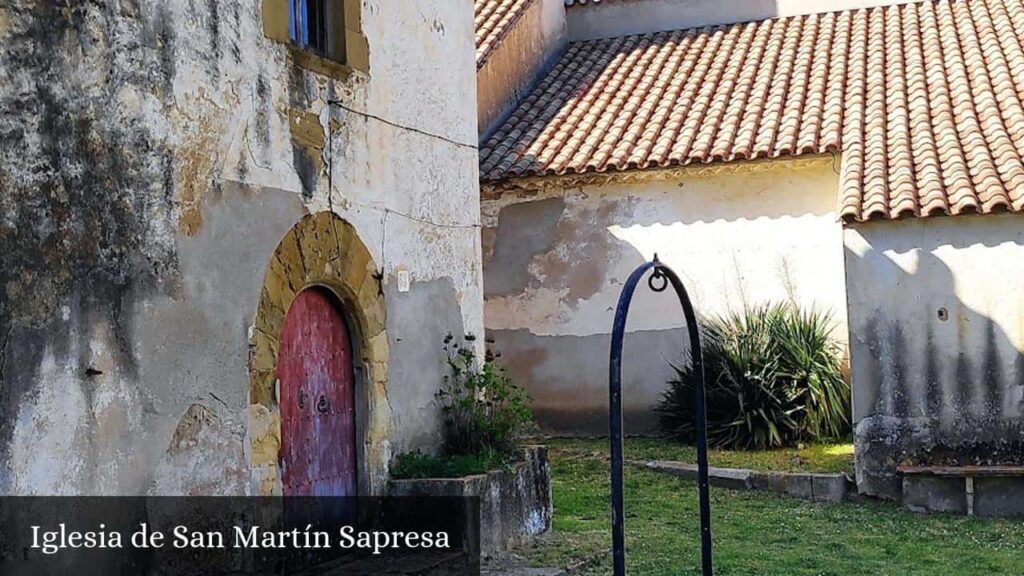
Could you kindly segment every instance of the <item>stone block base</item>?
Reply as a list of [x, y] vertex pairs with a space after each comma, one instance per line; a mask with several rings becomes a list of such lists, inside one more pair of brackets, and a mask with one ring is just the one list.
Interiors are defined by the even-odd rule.
[[393, 480], [390, 485], [390, 496], [443, 496], [478, 497], [480, 502], [480, 550], [483, 555], [494, 554], [529, 542], [550, 528], [552, 512], [550, 469], [546, 446], [531, 446], [524, 449], [524, 459], [508, 471], [502, 470], [461, 478], [415, 479]]
[[967, 510], [967, 502], [964, 478], [948, 478], [929, 476], [904, 476], [903, 481], [903, 505], [912, 510], [920, 512], [944, 512], [965, 514]]
[[984, 517], [1024, 517], [1024, 477], [1016, 476], [1000, 477], [1002, 476], [968, 478], [964, 477], [920, 475], [904, 475], [902, 504], [913, 511], [968, 514]]

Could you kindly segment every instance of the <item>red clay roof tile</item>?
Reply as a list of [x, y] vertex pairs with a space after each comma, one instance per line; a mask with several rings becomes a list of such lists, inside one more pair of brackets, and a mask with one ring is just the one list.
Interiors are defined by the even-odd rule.
[[[917, 3], [572, 43], [546, 76], [481, 146], [481, 175], [486, 182], [524, 176], [574, 174], [841, 152], [839, 211], [845, 221], [1024, 210], [1024, 0], [931, 0]], [[476, 3], [511, 5], [517, 0], [489, 1]]]

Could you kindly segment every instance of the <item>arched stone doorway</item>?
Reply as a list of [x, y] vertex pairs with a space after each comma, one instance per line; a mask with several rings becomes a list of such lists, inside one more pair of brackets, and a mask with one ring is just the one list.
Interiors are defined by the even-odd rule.
[[288, 314], [297, 298], [312, 288], [330, 296], [348, 330], [352, 355], [354, 402], [357, 423], [355, 437], [358, 494], [379, 495], [386, 489], [388, 462], [390, 458], [389, 440], [393, 426], [386, 386], [389, 346], [385, 328], [386, 310], [376, 273], [377, 267], [366, 247], [350, 224], [329, 211], [303, 217], [281, 240], [269, 262], [250, 340], [250, 407], [249, 428], [253, 493], [259, 495], [279, 495], [285, 492], [281, 470], [282, 442], [282, 387], [278, 379], [282, 332]]

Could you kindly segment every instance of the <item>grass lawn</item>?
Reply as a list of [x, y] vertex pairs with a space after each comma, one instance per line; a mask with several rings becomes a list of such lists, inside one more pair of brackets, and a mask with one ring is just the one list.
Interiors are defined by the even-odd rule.
[[[795, 448], [760, 451], [738, 451], [715, 449], [709, 449], [709, 462], [711, 466], [730, 468], [746, 468], [767, 471], [798, 472], [827, 472], [832, 473], [853, 472], [853, 444], [845, 441], [838, 441], [813, 444], [799, 450]], [[627, 438], [624, 443], [624, 456], [626, 460], [671, 460], [696, 463], [696, 452], [694, 448], [655, 438]], [[575, 439], [559, 438], [546, 441], [553, 451], [564, 457], [600, 456], [608, 453], [608, 439]]]
[[[887, 503], [817, 505], [758, 492], [734, 492], [712, 487], [712, 523], [716, 575], [898, 575], [997, 574], [1024, 575], [1024, 522], [918, 515]], [[533, 564], [565, 567], [584, 559], [600, 558], [584, 574], [610, 574], [609, 556], [602, 553], [610, 548], [608, 468], [606, 441], [600, 440], [550, 440], [554, 504], [553, 532], [540, 544], [523, 552]], [[690, 482], [627, 465], [626, 490], [627, 567], [630, 575], [665, 575], [699, 574], [699, 549], [696, 487]], [[806, 458], [794, 451], [764, 454], [714, 452], [712, 465], [752, 468], [754, 460], [778, 470], [846, 469], [850, 458], [832, 458], [833, 449], [825, 446], [809, 448]], [[684, 458], [693, 452], [661, 441], [631, 439], [626, 446], [626, 459]]]

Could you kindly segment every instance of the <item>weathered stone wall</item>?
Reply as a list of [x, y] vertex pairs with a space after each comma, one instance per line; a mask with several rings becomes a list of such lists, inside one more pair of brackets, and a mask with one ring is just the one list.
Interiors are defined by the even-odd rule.
[[845, 232], [858, 486], [862, 492], [894, 498], [900, 497], [900, 480], [895, 469], [898, 464], [1024, 464], [1024, 238], [1024, 227], [1018, 215], [986, 215], [852, 225]]
[[[807, 160], [707, 168], [602, 185], [565, 183], [543, 187], [544, 179], [524, 183], [521, 190], [485, 191], [483, 231], [486, 325], [513, 377], [531, 391], [537, 416], [545, 430], [558, 433], [607, 433], [607, 368], [613, 313], [624, 282], [635, 267], [657, 255], [681, 275], [699, 314], [715, 316], [750, 304], [791, 301], [831, 311], [836, 322], [834, 336], [845, 341], [845, 300], [841, 227], [835, 216], [836, 175], [830, 157]], [[623, 406], [628, 433], [649, 432], [657, 421], [653, 410], [673, 373], [669, 362], [680, 362], [686, 341], [682, 312], [674, 293], [652, 294], [644, 285], [636, 293], [630, 311], [623, 360]]]
[[[265, 2], [167, 2], [152, 0], [109, 0], [89, 3], [13, 1], [0, 6], [0, 226], [0, 493], [37, 494], [244, 493], [255, 489], [251, 473], [249, 373], [253, 323], [270, 260], [280, 240], [306, 214], [330, 210], [352, 226], [376, 265], [387, 310], [388, 361], [385, 392], [391, 421], [366, 423], [389, 432], [374, 446], [383, 460], [366, 490], [380, 491], [390, 455], [405, 449], [434, 447], [439, 436], [437, 411], [430, 403], [444, 367], [439, 343], [446, 332], [482, 331], [472, 5], [463, 1], [407, 2], [368, 0], [352, 3], [369, 51], [359, 68], [330, 65], [265, 36]], [[408, 272], [412, 288], [400, 293], [395, 282], [398, 271]], [[407, 356], [409, 346], [437, 353]]]

